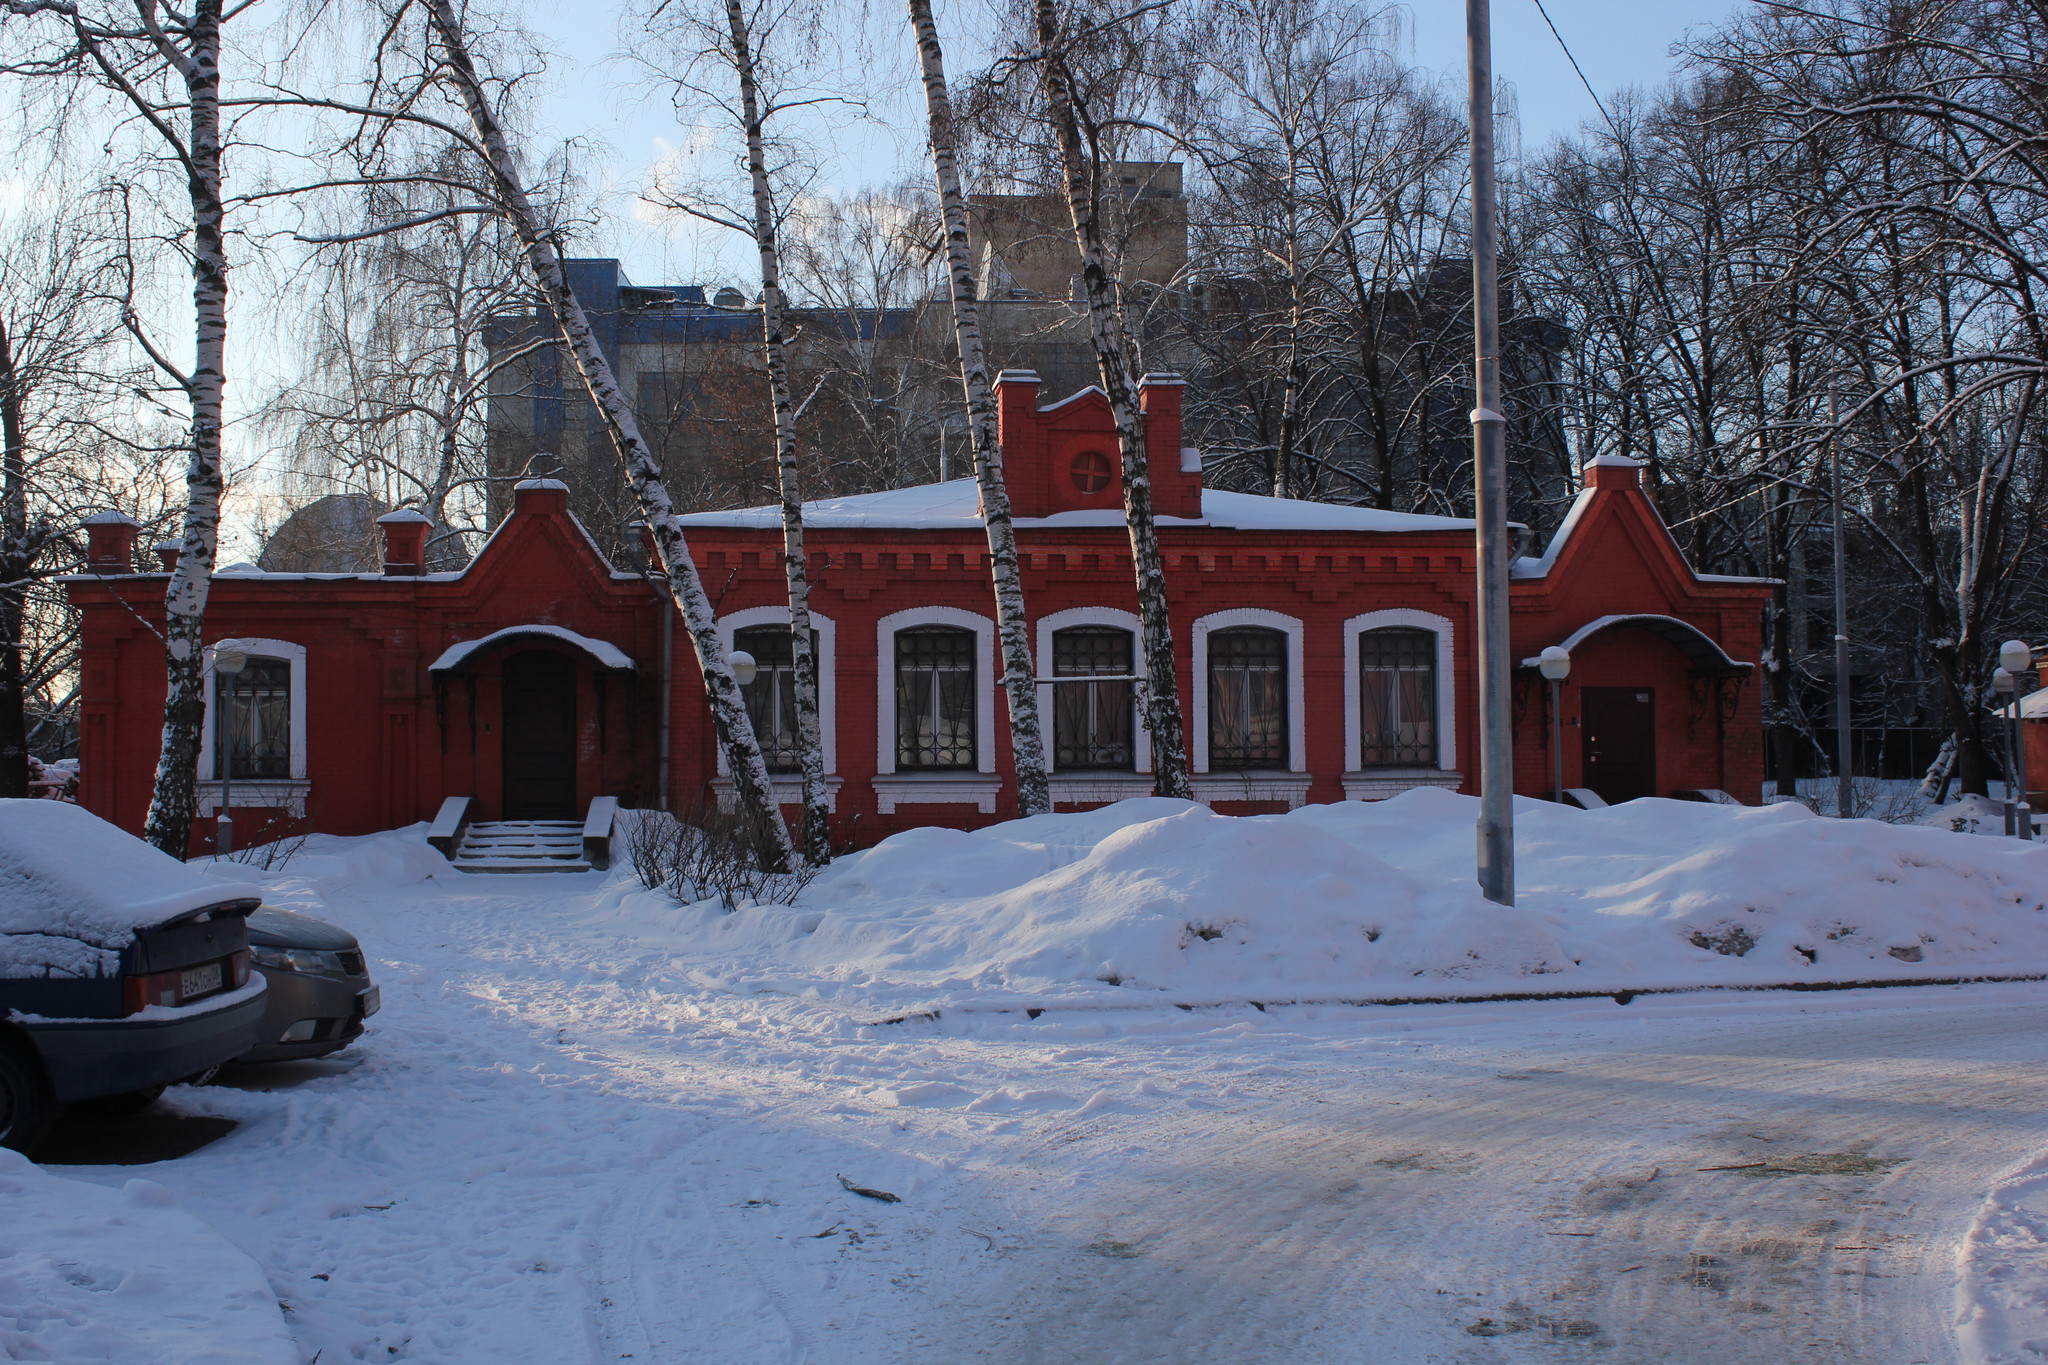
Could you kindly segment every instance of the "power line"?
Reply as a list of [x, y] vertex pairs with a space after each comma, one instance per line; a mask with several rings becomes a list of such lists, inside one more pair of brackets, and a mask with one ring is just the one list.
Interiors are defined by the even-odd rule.
[[1534, 0], [1535, 5], [1579, 79], [1612, 131], [1620, 135], [1614, 119], [1588, 78], [1549, 14], [1542, 0]]

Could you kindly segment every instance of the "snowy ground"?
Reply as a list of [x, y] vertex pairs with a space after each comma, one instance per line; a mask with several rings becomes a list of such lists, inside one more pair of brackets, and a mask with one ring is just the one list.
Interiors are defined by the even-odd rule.
[[378, 960], [385, 1007], [368, 1038], [333, 1062], [249, 1073], [248, 1087], [173, 1091], [169, 1104], [242, 1120], [237, 1132], [189, 1157], [145, 1169], [56, 1168], [113, 1190], [144, 1173], [263, 1267], [305, 1360], [488, 1364], [653, 1361], [1058, 1365], [1594, 1361], [1628, 1363], [2039, 1361], [2048, 1345], [2048, 1207], [2036, 1158], [2048, 1145], [2048, 984], [1851, 992], [1390, 1007], [1053, 1008], [1039, 1016], [965, 1012], [879, 1025], [842, 996], [709, 983], [692, 911], [658, 915], [616, 876], [463, 876], [397, 835], [314, 843], [284, 874], [280, 898], [349, 925]]

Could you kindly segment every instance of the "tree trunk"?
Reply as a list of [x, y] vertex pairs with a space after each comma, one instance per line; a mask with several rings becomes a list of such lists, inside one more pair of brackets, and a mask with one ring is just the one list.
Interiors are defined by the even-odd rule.
[[796, 411], [789, 380], [785, 330], [785, 305], [780, 283], [780, 248], [773, 196], [768, 174], [756, 71], [748, 23], [738, 0], [727, 0], [726, 9], [734, 69], [739, 85], [754, 213], [752, 230], [758, 252], [762, 285], [763, 350], [774, 419], [778, 491], [781, 504], [803, 808], [803, 856], [810, 865], [821, 866], [830, 861], [829, 811], [820, 732], [818, 671], [808, 599], [808, 571], [803, 524], [801, 471], [797, 460]]
[[23, 633], [27, 587], [36, 556], [28, 522], [26, 435], [23, 418], [22, 380], [4, 318], [0, 320], [0, 798], [28, 797], [29, 782]]
[[715, 611], [703, 587], [658, 463], [565, 275], [558, 250], [532, 204], [502, 128], [487, 101], [451, 0], [429, 0], [428, 16], [493, 177], [497, 205], [520, 242], [524, 256], [572, 356], [592, 404], [624, 466], [661, 560], [663, 578], [695, 647], [718, 742], [725, 755], [739, 810], [748, 824], [764, 869], [786, 870], [793, 851], [743, 699], [718, 632]]
[[192, 415], [186, 501], [179, 559], [166, 587], [165, 622], [167, 695], [159, 759], [143, 836], [178, 859], [187, 856], [192, 822], [197, 814], [196, 775], [204, 721], [203, 627], [217, 547], [222, 487], [221, 451], [228, 285], [222, 181], [222, 149], [219, 96], [222, 0], [199, 0], [191, 20], [188, 49], [181, 52], [164, 41], [159, 48], [183, 78], [189, 102], [188, 191], [193, 216], [192, 259], [196, 359], [186, 385]]
[[1081, 262], [1081, 276], [1098, 372], [1118, 432], [1125, 512], [1132, 553], [1143, 639], [1146, 721], [1153, 748], [1156, 795], [1191, 799], [1193, 795], [1182, 726], [1182, 713], [1164, 572], [1154, 518], [1142, 418], [1128, 341], [1124, 331], [1119, 286], [1107, 267], [1100, 221], [1100, 166], [1084, 146], [1075, 91], [1065, 64], [1064, 42], [1055, 0], [1034, 0], [1039, 52], [1048, 116], [1055, 131], [1067, 200]]
[[982, 342], [963, 191], [956, 158], [957, 138], [939, 41], [929, 0], [909, 0], [909, 12], [918, 43], [930, 125], [930, 149], [943, 212], [954, 328], [968, 415], [972, 454], [988, 544], [1012, 734], [1012, 758], [1020, 815], [1048, 813], [1052, 808], [1020, 562], [998, 435], [998, 410]]

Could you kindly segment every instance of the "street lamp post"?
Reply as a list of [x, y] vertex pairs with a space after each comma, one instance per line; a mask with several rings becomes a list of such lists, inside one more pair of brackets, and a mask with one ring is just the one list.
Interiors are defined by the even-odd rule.
[[1538, 657], [1538, 668], [1549, 687], [1553, 796], [1556, 803], [1563, 804], [1562, 720], [1561, 715], [1561, 685], [1571, 672], [1570, 654], [1560, 646], [1552, 645], [1542, 650]]
[[1466, 0], [1468, 51], [1468, 114], [1471, 166], [1471, 221], [1474, 295], [1475, 405], [1471, 412], [1475, 474], [1477, 665], [1481, 811], [1477, 828], [1477, 871], [1481, 894], [1494, 903], [1514, 905], [1513, 784], [1505, 431], [1501, 397], [1494, 125], [1489, 0]]
[[2018, 834], [2021, 839], [2032, 840], [2033, 834], [2020, 721], [2020, 704], [2027, 691], [2024, 682], [2034, 676], [2032, 648], [2024, 642], [2010, 639], [2000, 649], [2001, 666], [2008, 676], [2011, 689], [2011, 701], [2007, 716], [2008, 741], [2010, 753], [2010, 773], [2016, 790], [2013, 809]]
[[235, 649], [217, 649], [214, 658], [215, 688], [216, 752], [222, 787], [216, 827], [216, 855], [224, 858], [233, 852], [234, 832], [231, 811], [232, 750], [229, 710], [232, 703], [231, 691], [234, 681], [247, 664], [247, 654]]

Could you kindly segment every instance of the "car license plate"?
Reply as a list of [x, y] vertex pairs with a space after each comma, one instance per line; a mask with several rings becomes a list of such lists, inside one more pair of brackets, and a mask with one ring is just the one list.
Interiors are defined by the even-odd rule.
[[378, 1012], [381, 1003], [379, 987], [373, 985], [359, 994], [360, 1017], [366, 1018]]
[[182, 973], [180, 997], [181, 1001], [189, 1001], [220, 990], [223, 983], [223, 971], [221, 962], [214, 962], [186, 969]]

